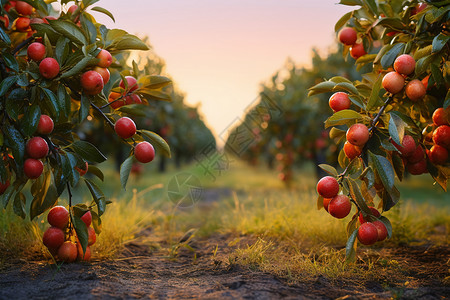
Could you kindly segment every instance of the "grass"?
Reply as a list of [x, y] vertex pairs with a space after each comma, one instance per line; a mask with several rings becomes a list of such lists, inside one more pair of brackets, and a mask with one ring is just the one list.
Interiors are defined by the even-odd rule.
[[[400, 204], [385, 214], [392, 222], [394, 234], [392, 239], [358, 252], [358, 264], [349, 266], [344, 264], [346, 236], [346, 224], [350, 217], [343, 220], [334, 219], [323, 210], [316, 210], [315, 176], [311, 167], [297, 171], [294, 189], [285, 189], [283, 184], [272, 171], [262, 168], [253, 168], [236, 161], [230, 167], [214, 180], [204, 174], [202, 169], [195, 165], [189, 166], [180, 171], [172, 169], [161, 175], [155, 173], [154, 167], [149, 168], [140, 179], [131, 175], [127, 192], [120, 188], [118, 175], [110, 165], [106, 165], [106, 182], [101, 185], [113, 202], [102, 218], [103, 230], [93, 248], [95, 259], [111, 259], [122, 251], [125, 243], [141, 241], [140, 233], [144, 230], [151, 230], [151, 235], [163, 243], [148, 243], [160, 247], [167, 247], [168, 256], [176, 257], [182, 247], [189, 248], [190, 241], [197, 238], [208, 238], [217, 234], [229, 235], [233, 251], [227, 257], [229, 264], [238, 264], [278, 275], [292, 281], [303, 280], [308, 277], [322, 275], [332, 279], [343, 278], [366, 278], [379, 275], [381, 269], [394, 270], [397, 266], [378, 253], [384, 247], [395, 247], [406, 244], [428, 243], [449, 245], [450, 215], [449, 195], [430, 185], [432, 181], [423, 177], [413, 177], [400, 184], [401, 193], [405, 196]], [[23, 220], [13, 215], [12, 208], [0, 211], [0, 251], [20, 257], [29, 257], [31, 253], [44, 252], [40, 237], [47, 226], [44, 214], [34, 222]], [[181, 172], [193, 173], [198, 179], [205, 192], [209, 190], [219, 191], [225, 196], [219, 201], [201, 201], [192, 207], [181, 209], [167, 198], [167, 184], [173, 176]], [[74, 198], [86, 203], [90, 200], [89, 192], [82, 186], [74, 191]], [[4, 262], [6, 256], [1, 256], [0, 263]], [[189, 237], [179, 242], [183, 235]]]

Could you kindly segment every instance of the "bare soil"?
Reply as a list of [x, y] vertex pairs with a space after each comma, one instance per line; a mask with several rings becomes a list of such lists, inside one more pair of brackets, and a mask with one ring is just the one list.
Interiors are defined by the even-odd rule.
[[[425, 246], [383, 249], [391, 260], [397, 261], [400, 265], [398, 274], [385, 282], [371, 280], [361, 281], [356, 278], [350, 281], [330, 280], [322, 276], [305, 279], [305, 282], [290, 284], [285, 280], [266, 273], [229, 263], [228, 257], [234, 248], [227, 245], [233, 237], [222, 235], [218, 235], [205, 239], [193, 241], [190, 245], [194, 250], [180, 249], [176, 258], [169, 258], [167, 250], [156, 250], [143, 243], [127, 244], [119, 258], [108, 261], [93, 261], [89, 263], [64, 264], [58, 269], [50, 261], [34, 260], [12, 262], [8, 267], [0, 271], [0, 299], [137, 299], [141, 298], [174, 299], [275, 299], [279, 298], [296, 299], [387, 299], [391, 298], [410, 299], [444, 299], [450, 295], [450, 286], [443, 284], [445, 278], [448, 274], [450, 251], [449, 247], [429, 247]], [[217, 255], [212, 255], [217, 246]], [[142, 235], [150, 235], [150, 230]]]

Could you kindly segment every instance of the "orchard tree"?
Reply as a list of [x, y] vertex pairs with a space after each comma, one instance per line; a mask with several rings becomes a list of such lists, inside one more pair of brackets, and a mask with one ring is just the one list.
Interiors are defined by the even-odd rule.
[[[83, 176], [88, 172], [103, 180], [103, 173], [94, 165], [107, 159], [95, 145], [82, 139], [82, 128], [88, 123], [103, 122], [117, 133], [115, 138], [128, 145], [131, 153], [121, 166], [120, 175], [122, 184], [125, 189], [133, 161], [150, 162], [156, 153], [170, 156], [170, 151], [166, 142], [156, 133], [137, 127], [131, 116], [139, 107], [122, 107], [118, 104], [129, 99], [136, 105], [146, 105], [150, 101], [170, 98], [166, 89], [172, 84], [168, 77], [139, 73], [135, 63], [130, 67], [119, 63], [118, 59], [127, 50], [148, 50], [148, 46], [137, 37], [119, 29], [109, 29], [95, 20], [91, 12], [103, 13], [114, 19], [110, 11], [98, 6], [92, 6], [99, 0], [60, 1], [61, 11], [55, 11], [50, 1], [37, 0], [15, 1], [1, 0], [0, 35], [0, 151], [2, 159], [0, 166], [0, 185], [1, 203], [5, 209], [10, 202], [15, 213], [23, 218], [28, 216], [32, 220], [50, 209], [47, 220], [51, 226], [44, 234], [43, 241], [51, 253], [63, 261], [88, 260], [90, 256], [89, 246], [95, 242], [95, 234], [101, 231], [101, 217], [110, 202], [94, 181]], [[92, 195], [92, 202], [74, 204], [71, 191], [80, 182], [84, 183]], [[69, 201], [69, 209], [57, 205], [61, 196], [66, 191]], [[117, 93], [113, 101], [108, 101], [109, 92]], [[113, 78], [108, 70], [114, 70]]]
[[[331, 128], [330, 137], [338, 142], [344, 144], [339, 156], [339, 163], [343, 170], [340, 174], [331, 165], [320, 166], [331, 175], [321, 179], [318, 183], [318, 208], [323, 207], [333, 215], [329, 208], [339, 211], [339, 218], [348, 215], [350, 202], [357, 208], [347, 227], [348, 240], [346, 249], [348, 261], [355, 259], [356, 237], [363, 245], [370, 245], [393, 235], [389, 220], [381, 213], [389, 210], [399, 202], [400, 194], [395, 185], [397, 180], [403, 180], [405, 172], [415, 175], [429, 173], [440, 187], [446, 191], [450, 170], [448, 151], [450, 151], [450, 108], [449, 39], [450, 6], [448, 1], [431, 1], [426, 2], [394, 0], [388, 1], [364, 0], [341, 0], [341, 4], [360, 7], [344, 15], [335, 26], [340, 42], [344, 44], [344, 55], [351, 54], [353, 47], [364, 47], [356, 59], [356, 66], [371, 65], [372, 71], [363, 75], [362, 80], [351, 81], [344, 77], [334, 77], [311, 88], [309, 96], [325, 93], [345, 93], [338, 99], [330, 100], [330, 106], [339, 108], [325, 122], [325, 128]], [[350, 201], [342, 201], [343, 197]], [[347, 98], [351, 101], [350, 107]]]

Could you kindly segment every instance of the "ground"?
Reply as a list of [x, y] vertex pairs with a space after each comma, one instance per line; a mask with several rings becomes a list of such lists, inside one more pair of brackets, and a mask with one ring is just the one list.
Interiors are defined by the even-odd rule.
[[320, 275], [313, 278], [306, 278], [302, 281], [293, 283], [268, 273], [234, 263], [230, 257], [234, 249], [248, 242], [252, 237], [242, 237], [240, 244], [228, 246], [235, 236], [225, 235], [215, 235], [208, 238], [193, 239], [189, 244], [193, 249], [182, 248], [178, 249], [176, 258], [168, 255], [169, 245], [158, 249], [150, 246], [156, 242], [164, 246], [164, 241], [155, 241], [150, 230], [145, 230], [137, 240], [127, 245], [117, 259], [104, 261], [94, 260], [90, 263], [64, 264], [58, 269], [49, 261], [43, 261], [38, 255], [33, 261], [11, 261], [6, 268], [0, 271], [0, 299], [124, 299], [144, 298], [185, 299], [193, 298], [212, 299], [272, 299], [276, 298], [315, 299], [391, 299], [391, 297], [405, 299], [443, 299], [450, 294], [450, 286], [442, 286], [442, 279], [446, 276], [450, 251], [449, 247], [419, 246], [398, 247], [391, 249], [381, 249], [390, 260], [398, 263], [398, 272], [393, 278], [389, 278], [389, 284], [372, 280], [330, 280]]

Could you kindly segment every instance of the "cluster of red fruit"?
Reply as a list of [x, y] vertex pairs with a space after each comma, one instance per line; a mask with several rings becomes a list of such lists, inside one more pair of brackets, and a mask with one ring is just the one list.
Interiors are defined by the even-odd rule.
[[433, 128], [435, 128], [430, 135], [426, 135], [425, 138], [426, 142], [432, 143], [432, 147], [426, 151], [429, 158], [431, 162], [437, 165], [443, 165], [449, 161], [450, 141], [450, 108], [445, 109], [443, 108], [439, 108], [434, 111], [432, 118], [433, 120]]
[[[396, 94], [403, 90], [405, 83], [405, 79], [414, 72], [416, 63], [413, 57], [407, 54], [402, 54], [395, 59], [393, 67], [395, 71], [388, 72], [383, 78], [382, 83], [383, 88], [388, 92], [392, 94]], [[407, 96], [411, 101], [416, 102], [421, 99], [426, 95], [426, 87], [422, 81], [418, 79], [412, 79], [407, 83], [405, 88], [405, 92]]]
[[[30, 37], [32, 33], [30, 25], [33, 19], [31, 17], [35, 9], [29, 4], [23, 1], [9, 1], [4, 7], [5, 11], [9, 13], [11, 9], [15, 9], [18, 15], [14, 22], [13, 26], [15, 26], [16, 30], [20, 32], [27, 32]], [[4, 22], [5, 27], [8, 28], [10, 21], [8, 15], [3, 15], [5, 16], [0, 17], [0, 20]]]
[[[348, 196], [339, 193], [340, 188], [337, 179], [331, 176], [322, 177], [317, 184], [317, 191], [323, 198], [323, 205], [326, 211], [335, 218], [341, 219], [347, 217], [351, 210], [351, 202]], [[363, 213], [360, 213], [359, 218], [360, 225], [357, 236], [360, 242], [365, 245], [371, 245], [378, 241], [382, 241], [385, 240], [388, 234], [387, 229], [383, 222], [377, 219], [382, 215], [373, 207], [369, 207], [372, 212], [370, 216], [364, 217]], [[371, 218], [375, 221], [370, 222]]]
[[[116, 133], [120, 138], [127, 139], [134, 137], [132, 136], [136, 134], [136, 125], [134, 121], [128, 117], [123, 117], [116, 121], [114, 128]], [[135, 157], [138, 161], [142, 163], [146, 163], [150, 162], [154, 159], [155, 155], [155, 151], [153, 146], [147, 141], [144, 141], [137, 144], [134, 149], [134, 153]]]
[[357, 59], [362, 56], [368, 53], [365, 51], [363, 43], [357, 43], [357, 39], [358, 39], [356, 30], [353, 28], [349, 27], [345, 27], [339, 32], [338, 37], [339, 41], [343, 44], [351, 47], [350, 50], [350, 55], [355, 59]]
[[58, 260], [66, 262], [73, 262], [77, 260], [82, 260], [86, 261], [90, 260], [91, 254], [90, 246], [96, 242], [96, 234], [94, 229], [90, 226], [92, 222], [92, 216], [90, 211], [87, 211], [80, 219], [86, 224], [88, 236], [88, 245], [84, 253], [81, 244], [78, 239], [70, 221], [69, 211], [64, 206], [55, 206], [48, 212], [47, 221], [52, 226], [44, 232], [43, 238], [43, 242], [53, 256], [57, 258]]
[[131, 76], [126, 76], [125, 79], [126, 79], [128, 88], [126, 90], [125, 84], [122, 79], [118, 85], [125, 90], [121, 93], [113, 92], [110, 93], [109, 98], [110, 105], [113, 109], [117, 109], [125, 105], [134, 104], [142, 104], [142, 99], [137, 95], [132, 92], [138, 89], [137, 80]]

